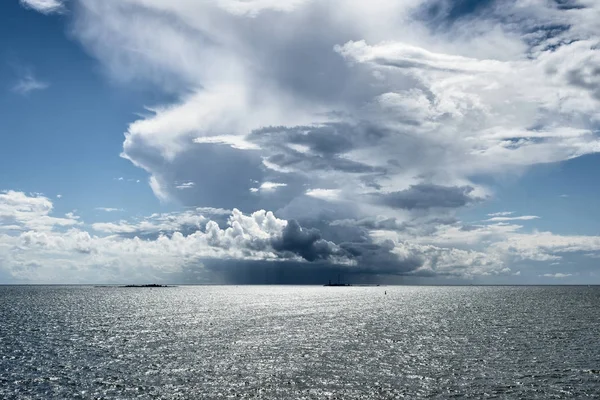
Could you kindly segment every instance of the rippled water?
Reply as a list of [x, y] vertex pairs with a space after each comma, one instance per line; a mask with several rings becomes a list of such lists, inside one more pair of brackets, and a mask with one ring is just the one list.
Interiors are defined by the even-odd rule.
[[0, 399], [95, 398], [153, 398], [175, 399], [230, 398], [306, 399], [499, 397], [532, 399], [600, 397], [600, 287], [362, 287], [340, 288], [272, 286], [231, 286], [159, 288], [125, 288], [0, 286]]

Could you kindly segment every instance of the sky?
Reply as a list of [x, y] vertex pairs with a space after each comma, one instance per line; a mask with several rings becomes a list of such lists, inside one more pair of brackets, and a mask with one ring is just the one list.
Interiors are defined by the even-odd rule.
[[7, 0], [0, 4], [0, 284], [51, 283], [321, 284], [340, 275], [345, 282], [395, 284], [600, 284], [600, 185], [600, 4], [595, 0], [372, 0]]

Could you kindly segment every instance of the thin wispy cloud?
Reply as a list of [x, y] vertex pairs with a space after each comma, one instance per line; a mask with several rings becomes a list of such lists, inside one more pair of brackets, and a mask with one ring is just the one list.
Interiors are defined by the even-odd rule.
[[20, 0], [21, 5], [26, 8], [32, 9], [41, 13], [45, 14], [62, 13], [65, 9], [64, 2], [60, 0]]
[[102, 207], [101, 207], [96, 207], [95, 210], [107, 212], [124, 212], [125, 210], [121, 208]]
[[132, 178], [126, 178], [122, 176], [117, 177], [113, 178], [114, 181], [123, 182], [141, 183], [140, 179]]
[[574, 274], [566, 273], [557, 273], [553, 274], [547, 273], [548, 274], [539, 275], [547, 278], [562, 279], [572, 276]]
[[12, 88], [13, 92], [23, 95], [29, 94], [30, 92], [47, 89], [49, 87], [49, 83], [40, 80], [36, 78], [32, 72], [28, 71], [19, 78], [16, 84], [14, 84]]
[[498, 212], [486, 214], [491, 217], [506, 216], [511, 215], [515, 212], [511, 211], [501, 211], [503, 212]]
[[485, 222], [495, 222], [516, 221], [524, 221], [537, 219], [541, 218], [539, 216], [529, 215], [524, 215], [526, 216], [505, 217], [501, 217], [501, 216], [490, 218], [485, 220]]
[[195, 185], [194, 182], [183, 182], [183, 183], [176, 185], [176, 189], [183, 190], [192, 188]]
[[250, 191], [254, 193], [261, 192], [272, 192], [278, 189], [279, 188], [287, 186], [288, 185], [284, 183], [272, 182], [266, 181], [268, 182], [264, 182], [258, 187], [254, 187], [250, 188]]

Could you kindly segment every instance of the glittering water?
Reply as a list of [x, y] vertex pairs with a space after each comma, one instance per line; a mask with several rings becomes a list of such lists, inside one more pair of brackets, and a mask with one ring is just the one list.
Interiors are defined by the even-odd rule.
[[96, 398], [195, 399], [210, 398], [324, 399], [449, 398], [600, 398], [600, 287], [358, 287], [344, 288], [272, 286], [262, 287], [235, 286], [158, 288], [30, 287], [0, 286], [0, 399]]

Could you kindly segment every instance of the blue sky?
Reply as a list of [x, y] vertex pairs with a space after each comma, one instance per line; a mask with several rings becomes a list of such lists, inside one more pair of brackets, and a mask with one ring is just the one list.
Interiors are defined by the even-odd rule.
[[357, 282], [416, 283], [600, 283], [600, 239], [597, 174], [599, 169], [600, 33], [594, 18], [600, 16], [600, 7], [592, 1], [580, 0], [572, 8], [549, 0], [520, 2], [380, 1], [371, 5], [338, 0], [239, 1], [200, 2], [145, 0], [106, 1], [18, 0], [3, 2], [0, 17], [0, 283], [77, 283], [153, 281], [199, 283], [320, 283], [340, 273]]
[[[70, 37], [68, 15], [47, 16], [23, 7], [16, 1], [3, 4], [0, 33], [1, 62], [0, 102], [3, 112], [0, 118], [4, 141], [0, 151], [2, 173], [2, 187], [27, 192], [41, 192], [50, 196], [62, 193], [63, 197], [55, 206], [58, 212], [67, 212], [75, 208], [86, 214], [96, 207], [110, 205], [121, 208], [136, 208], [145, 213], [152, 212], [160, 205], [146, 185], [134, 185], [112, 180], [119, 177], [147, 181], [147, 175], [118, 156], [122, 145], [124, 127], [136, 118], [136, 113], [142, 112], [144, 104], [158, 101], [162, 96], [151, 88], [132, 85], [126, 88], [115, 84], [77, 41]], [[23, 93], [15, 92], [15, 85], [29, 77], [48, 87]]]

